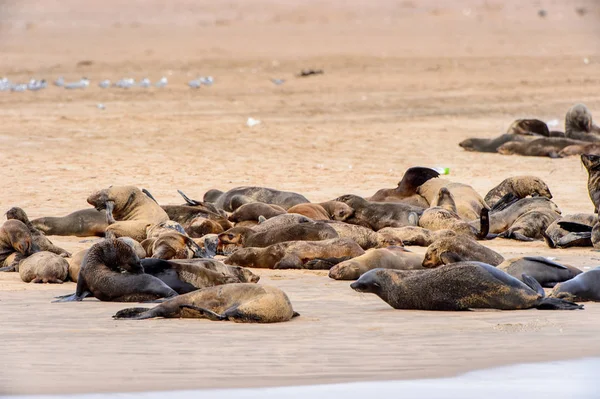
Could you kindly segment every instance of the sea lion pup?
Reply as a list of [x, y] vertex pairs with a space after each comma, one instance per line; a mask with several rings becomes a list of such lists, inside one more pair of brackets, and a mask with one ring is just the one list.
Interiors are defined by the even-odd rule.
[[457, 233], [451, 230], [442, 230], [432, 231], [416, 226], [407, 226], [399, 228], [385, 228], [376, 232], [385, 238], [383, 239], [390, 240], [394, 239], [402, 241], [403, 244], [409, 246], [419, 246], [426, 247], [430, 245], [434, 242], [442, 238], [456, 237]]
[[33, 226], [24, 210], [18, 207], [12, 207], [6, 214], [8, 220], [14, 219], [19, 220], [27, 226], [32, 237], [33, 243], [37, 246], [40, 251], [48, 251], [64, 257], [68, 257], [72, 255], [68, 251], [56, 246], [39, 230]]
[[565, 136], [568, 138], [589, 142], [596, 142], [600, 141], [600, 135], [595, 134], [593, 127], [592, 116], [587, 107], [583, 104], [576, 104], [567, 111], [565, 118]]
[[[338, 238], [329, 240], [315, 241], [289, 241], [276, 244], [263, 248], [241, 248], [225, 259], [224, 264], [236, 265], [244, 267], [279, 269], [299, 269], [303, 268], [320, 269], [328, 269], [336, 263], [364, 254], [364, 250], [353, 240], [346, 238]], [[328, 261], [308, 264], [311, 260], [316, 259]]]
[[336, 201], [327, 201], [320, 203], [309, 203], [296, 205], [288, 209], [288, 213], [294, 213], [303, 215], [315, 220], [331, 220], [344, 221], [354, 214], [354, 209], [342, 202]]
[[272, 230], [281, 228], [286, 225], [313, 222], [313, 220], [303, 215], [295, 214], [290, 214], [286, 213], [286, 214], [279, 215], [266, 220], [263, 218], [259, 220], [259, 224], [253, 227], [253, 230], [260, 233]]
[[552, 195], [547, 185], [540, 178], [533, 176], [517, 176], [507, 178], [487, 193], [484, 199], [487, 204], [490, 208], [494, 206], [504, 196], [510, 193], [514, 194], [518, 198], [524, 198], [530, 196], [537, 196], [552, 199]]
[[498, 137], [490, 139], [484, 138], [470, 138], [463, 140], [458, 145], [467, 151], [491, 153], [496, 153], [499, 147], [506, 143], [516, 141], [518, 142], [523, 141], [530, 141], [534, 136], [526, 136], [515, 134], [503, 134]]
[[543, 289], [536, 280], [528, 276], [523, 276], [525, 283], [490, 265], [480, 262], [461, 262], [428, 271], [410, 271], [383, 269], [374, 269], [364, 274], [349, 286], [356, 291], [366, 293], [374, 293], [391, 306], [396, 309], [459, 311], [463, 310], [488, 308], [503, 310], [512, 310], [534, 308], [540, 309], [565, 310], [582, 309], [582, 306], [563, 300], [545, 297]]
[[130, 319], [139, 320], [157, 317], [170, 318], [206, 318], [213, 321], [226, 320], [243, 323], [271, 323], [288, 321], [300, 314], [294, 311], [287, 295], [278, 288], [264, 285], [243, 283], [237, 283], [202, 289], [170, 299], [151, 309], [145, 308], [134, 308], [124, 309], [116, 313], [112, 318], [119, 319]]
[[196, 257], [201, 258], [208, 257], [208, 254], [189, 236], [173, 231], [162, 234], [157, 238], [151, 238], [144, 240], [141, 244], [149, 257], [166, 260], [173, 259], [190, 259]]
[[127, 302], [134, 302], [147, 301], [175, 296], [178, 294], [158, 278], [145, 274], [139, 258], [128, 244], [118, 239], [107, 239], [93, 245], [85, 256], [78, 278], [76, 292], [72, 295], [61, 297], [56, 302], [80, 301], [89, 296], [93, 296], [102, 301]]
[[18, 271], [19, 262], [29, 256], [38, 251], [30, 232], [26, 225], [18, 220], [12, 219], [4, 222], [0, 229], [0, 271], [11, 272]]
[[245, 204], [236, 209], [227, 219], [231, 222], [238, 223], [246, 221], [258, 221], [259, 217], [261, 216], [267, 219], [283, 214], [287, 213], [287, 211], [281, 207], [277, 205], [268, 204], [260, 202], [253, 203]]
[[331, 268], [329, 272], [329, 277], [336, 280], [355, 280], [368, 271], [377, 268], [404, 270], [425, 270], [422, 266], [423, 256], [416, 254], [401, 247], [392, 246], [387, 248], [371, 249], [364, 254], [346, 261], [339, 263]]
[[257, 282], [259, 277], [247, 269], [237, 266], [229, 266], [218, 261], [212, 260], [198, 259], [199, 262], [169, 261], [160, 259], [147, 258], [142, 260], [142, 265], [145, 273], [157, 277], [179, 294], [183, 294], [200, 289], [225, 284], [245, 282]]
[[440, 188], [447, 188], [452, 195], [455, 202], [456, 211], [461, 219], [471, 221], [480, 218], [481, 210], [488, 207], [483, 198], [470, 186], [462, 183], [452, 182], [445, 179], [438, 178], [436, 179], [430, 179], [418, 188], [417, 192], [425, 198], [430, 205], [437, 200]]
[[572, 226], [571, 223], [578, 226], [581, 225], [587, 226], [587, 228], [579, 227], [576, 231], [583, 232], [591, 232], [592, 228], [598, 223], [598, 216], [595, 214], [590, 214], [580, 213], [578, 214], [566, 215], [550, 224], [544, 233], [543, 236], [547, 244], [551, 248], [566, 248], [574, 246], [581, 246], [583, 247], [592, 246], [591, 238], [591, 234], [584, 235], [574, 234], [569, 229], [562, 227], [563, 223], [567, 227]]
[[429, 203], [420, 195], [416, 191], [418, 187], [430, 179], [439, 177], [439, 173], [431, 168], [421, 167], [412, 167], [407, 169], [397, 187], [393, 189], [381, 189], [367, 200], [374, 202], [404, 202], [408, 204], [425, 208], [429, 206]]
[[535, 279], [542, 287], [551, 288], [561, 282], [569, 280], [582, 273], [582, 271], [574, 267], [560, 264], [544, 257], [538, 256], [529, 256], [531, 257], [512, 258], [505, 261], [498, 265], [498, 269], [502, 270], [521, 281], [524, 281], [521, 276], [527, 275]]
[[375, 232], [369, 228], [363, 226], [337, 221], [327, 221], [328, 225], [332, 227], [337, 233], [340, 238], [349, 238], [353, 240], [365, 250], [373, 248], [384, 248], [390, 246], [402, 246], [403, 244], [402, 240], [392, 235], [379, 234], [384, 230], [394, 228], [388, 228]]
[[580, 274], [569, 280], [560, 283], [555, 286], [549, 296], [553, 298], [559, 298], [571, 301], [600, 301], [600, 267], [596, 267], [596, 268]]
[[41, 251], [33, 254], [19, 263], [19, 273], [22, 280], [27, 283], [55, 283], [62, 284], [68, 278], [68, 263], [66, 259], [54, 253], [47, 251]]
[[247, 186], [234, 188], [224, 193], [217, 190], [211, 190], [205, 194], [204, 201], [213, 203], [218, 209], [222, 209], [228, 212], [232, 212], [238, 207], [245, 203], [260, 202], [271, 204], [278, 205], [287, 210], [291, 207], [298, 204], [311, 202], [307, 198], [297, 193], [277, 190], [265, 187]]
[[550, 137], [545, 137], [523, 142], [509, 142], [504, 144], [498, 148], [497, 152], [504, 155], [538, 156], [542, 157], [559, 158], [559, 152], [568, 146], [580, 144], [584, 144], [585, 142], [578, 140], [566, 138]]
[[591, 200], [594, 205], [594, 212], [598, 214], [598, 208], [600, 205], [600, 156], [589, 154], [581, 154], [581, 160], [588, 173], [588, 192]]
[[561, 150], [558, 154], [559, 157], [565, 157], [585, 154], [600, 155], [600, 143], [585, 143], [587, 144], [570, 145]]
[[327, 224], [322, 222], [309, 222], [305, 223], [285, 225], [262, 232], [255, 232], [253, 229], [245, 227], [234, 227], [219, 235], [219, 242], [224, 245], [229, 244], [234, 244], [244, 247], [266, 247], [273, 244], [288, 241], [317, 241], [338, 238], [338, 235], [334, 228]]
[[511, 239], [515, 239], [521, 241], [531, 241], [543, 239], [544, 232], [555, 220], [560, 219], [560, 215], [552, 210], [546, 209], [540, 210], [532, 210], [520, 216], [515, 221], [507, 230], [499, 234], [498, 237]]
[[443, 187], [439, 190], [437, 199], [432, 204], [432, 206], [424, 211], [419, 220], [419, 226], [432, 231], [448, 229], [473, 238], [481, 239], [485, 239], [489, 230], [488, 208], [482, 208], [480, 219], [480, 231], [467, 222], [462, 220], [457, 213], [453, 196], [447, 188]]
[[116, 237], [127, 236], [139, 241], [146, 239], [146, 230], [148, 226], [161, 223], [169, 220], [167, 213], [153, 200], [136, 187], [132, 186], [112, 186], [107, 189], [101, 190], [89, 196], [87, 202], [99, 210], [106, 209], [107, 221], [109, 225], [106, 229], [115, 233]]
[[536, 119], [516, 119], [510, 126], [507, 130], [506, 134], [531, 135], [536, 135], [548, 137], [550, 136], [550, 131], [546, 123], [540, 120]]
[[46, 235], [69, 236], [78, 236], [80, 237], [95, 236], [103, 237], [108, 224], [105, 210], [89, 209], [84, 209], [73, 212], [63, 217], [45, 217], [34, 219], [31, 222], [34, 227]]
[[504, 258], [496, 252], [464, 236], [459, 235], [455, 237], [441, 239], [433, 243], [427, 248], [422, 265], [427, 268], [434, 268], [439, 266], [457, 262], [468, 261], [477, 261], [482, 262], [496, 266], [503, 262]]
[[401, 227], [409, 225], [417, 225], [420, 216], [423, 212], [423, 208], [399, 202], [370, 202], [356, 195], [348, 194], [337, 198], [335, 201], [340, 201], [345, 203], [355, 210], [354, 215], [346, 220], [347, 223], [358, 224], [372, 229], [376, 231], [386, 227]]

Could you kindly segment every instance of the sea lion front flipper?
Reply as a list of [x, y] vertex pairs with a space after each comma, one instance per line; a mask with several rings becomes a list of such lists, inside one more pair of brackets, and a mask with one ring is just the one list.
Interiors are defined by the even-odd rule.
[[14, 272], [16, 271], [16, 267], [15, 266], [11, 264], [12, 265], [0, 268], [0, 272]]
[[508, 193], [501, 198], [490, 208], [490, 212], [497, 212], [502, 210], [513, 204], [519, 200], [519, 196], [518, 198], [514, 193]]
[[454, 252], [444, 252], [440, 255], [440, 259], [444, 265], [460, 262], [464, 260], [461, 256]]
[[525, 274], [522, 274], [522, 280], [525, 284], [538, 293], [541, 297], [545, 297], [545, 293], [543, 288], [537, 280], [530, 276]]
[[536, 307], [536, 309], [543, 310], [573, 310], [584, 309], [584, 306], [562, 299], [551, 297], [544, 297]]
[[107, 224], [110, 225], [116, 222], [113, 215], [114, 205], [114, 201], [106, 201], [106, 209], [105, 207], [106, 212], [106, 216]]
[[158, 203], [151, 193], [146, 189], [144, 188], [143, 187], [142, 192], [156, 203], [158, 204]]
[[311, 270], [329, 270], [334, 266], [342, 262], [353, 258], [350, 256], [346, 257], [334, 258], [319, 258], [313, 259], [305, 263], [303, 268]]
[[591, 232], [574, 232], [566, 235], [559, 240], [556, 246], [562, 248], [566, 248], [575, 246], [582, 247], [587, 247], [592, 246], [591, 236]]
[[222, 321], [227, 319], [227, 317], [218, 314], [208, 309], [203, 308], [185, 304], [178, 307], [181, 309], [186, 309], [191, 310], [195, 314], [197, 318], [206, 318], [213, 321]]
[[568, 269], [567, 267], [563, 265], [553, 261], [545, 257], [539, 256], [528, 256], [522, 258], [525, 260], [538, 262], [561, 269]]
[[590, 226], [585, 224], [573, 222], [563, 221], [556, 222], [561, 228], [570, 232], [591, 232], [594, 226]]
[[178, 189], [177, 191], [182, 197], [185, 201], [185, 202], [191, 206], [196, 206], [200, 205], [200, 202], [191, 199], [185, 195], [182, 191]]
[[545, 232], [547, 231], [542, 231], [541, 234], [549, 248], [555, 249], [556, 247], [556, 245], [549, 235]]
[[77, 301], [81, 301], [86, 297], [82, 296], [78, 296], [75, 292], [74, 294], [66, 296], [54, 301], [51, 302], [53, 303], [72, 302]]
[[[120, 310], [116, 313], [116, 314], [111, 317], [114, 319], [141, 319], [144, 313], [145, 313], [152, 309], [149, 308], [128, 308]], [[144, 318], [150, 318], [148, 317], [143, 317]]]
[[489, 232], [489, 210], [486, 208], [482, 208], [480, 214], [480, 230], [478, 234], [477, 235], [477, 239], [482, 240], [486, 238]]
[[514, 231], [510, 234], [513, 239], [521, 241], [526, 241], [526, 242], [530, 241], [534, 241], [534, 239], [526, 236], [518, 232], [514, 232]]

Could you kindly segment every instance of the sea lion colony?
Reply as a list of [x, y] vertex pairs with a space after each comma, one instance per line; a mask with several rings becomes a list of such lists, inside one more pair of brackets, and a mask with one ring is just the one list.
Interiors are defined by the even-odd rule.
[[[14, 207], [7, 212], [7, 220], [0, 228], [0, 271], [18, 271], [25, 283], [60, 283], [71, 280], [77, 283], [75, 294], [60, 296], [55, 302], [72, 302], [94, 297], [101, 301], [137, 302], [148, 301], [161, 302], [154, 308], [125, 308], [113, 316], [117, 319], [135, 319], [184, 317], [243, 322], [282, 322], [297, 316], [287, 295], [277, 287], [259, 285], [259, 274], [249, 269], [329, 269], [329, 279], [356, 281], [350, 285], [355, 291], [375, 294], [396, 309], [463, 310], [479, 308], [512, 309], [582, 309], [572, 301], [600, 301], [600, 285], [596, 284], [598, 269], [587, 272], [532, 254], [521, 258], [507, 259], [484, 244], [491, 239], [541, 240], [552, 248], [583, 246], [600, 248], [600, 229], [596, 212], [600, 203], [600, 156], [586, 154], [580, 157], [589, 174], [588, 187], [591, 201], [589, 212], [564, 216], [553, 201], [550, 187], [536, 176], [515, 176], [502, 180], [483, 197], [467, 184], [443, 179], [432, 168], [409, 167], [395, 189], [382, 189], [368, 199], [347, 193], [324, 203], [311, 203], [300, 194], [261, 187], [238, 187], [226, 192], [210, 189], [201, 201], [190, 199], [183, 192], [184, 205], [160, 205], [150, 192], [132, 186], [108, 187], [90, 195], [87, 201], [93, 208], [76, 211], [64, 217], [46, 217], [30, 220], [23, 209]], [[105, 237], [74, 256], [54, 245], [44, 234]], [[524, 120], [514, 123], [509, 134], [535, 133], [548, 134], [547, 127], [537, 121]], [[412, 252], [403, 245], [427, 246], [425, 256]], [[568, 113], [579, 118], [586, 115], [586, 108], [577, 106]], [[555, 288], [547, 297], [542, 287]], [[581, 126], [591, 127], [591, 119]]]

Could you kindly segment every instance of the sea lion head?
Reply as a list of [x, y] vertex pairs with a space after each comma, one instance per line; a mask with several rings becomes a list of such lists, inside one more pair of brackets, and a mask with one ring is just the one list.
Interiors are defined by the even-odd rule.
[[590, 112], [587, 107], [583, 104], [577, 104], [570, 108], [566, 115], [565, 120], [565, 128], [566, 132], [575, 131], [581, 131], [589, 133], [592, 129], [592, 117]]
[[13, 207], [7, 211], [6, 214], [7, 219], [9, 220], [13, 219], [18, 220], [26, 224], [29, 220], [26, 213], [25, 212], [22, 208], [17, 207]]
[[135, 202], [137, 198], [148, 198], [141, 190], [134, 186], [112, 186], [106, 189], [100, 190], [94, 193], [87, 198], [87, 202], [98, 210], [106, 209], [107, 203], [110, 201], [114, 203], [115, 210], [121, 210], [126, 208], [134, 202]]
[[368, 204], [368, 201], [362, 197], [356, 195], [350, 194], [345, 194], [333, 200], [336, 201], [342, 202], [348, 205], [355, 210], [365, 206]]
[[354, 209], [350, 206], [343, 202], [339, 201], [335, 201], [332, 212], [332, 216], [334, 220], [341, 221], [345, 221], [354, 214]]
[[589, 172], [600, 169], [600, 156], [591, 154], [582, 154], [581, 156], [581, 160], [583, 164], [588, 171]]
[[15, 250], [20, 253], [27, 256], [37, 251], [32, 241], [31, 235], [26, 225], [19, 220], [13, 219], [6, 221], [2, 226]]
[[373, 293], [377, 295], [381, 294], [389, 278], [388, 274], [386, 273], [386, 269], [381, 268], [377, 268], [369, 271], [363, 274], [357, 281], [353, 282], [350, 286], [355, 291], [363, 293]]
[[467, 138], [459, 143], [459, 146], [466, 150], [467, 151], [475, 151], [476, 149], [476, 143], [477, 143], [479, 139], [475, 138]]
[[497, 148], [497, 152], [504, 155], [511, 155], [516, 153], [521, 144], [520, 142], [507, 142]]
[[248, 234], [252, 233], [254, 231], [248, 227], [244, 227], [238, 226], [240, 227], [234, 227], [218, 235], [219, 245], [225, 245], [232, 244], [240, 246], [244, 246], [244, 237]]
[[554, 198], [553, 197], [546, 183], [541, 179], [537, 177], [531, 177], [527, 183], [527, 186], [529, 190], [528, 194], [534, 197], [544, 197], [550, 199]]
[[351, 280], [358, 279], [360, 275], [360, 270], [359, 266], [356, 261], [351, 259], [340, 263], [332, 267], [329, 272], [329, 277], [336, 280]]
[[546, 123], [540, 120], [536, 119], [518, 119], [513, 122], [507, 131], [508, 134], [533, 135], [532, 134], [548, 137], [550, 136], [550, 132], [548, 127]]
[[203, 202], [207, 202], [212, 203], [216, 202], [218, 199], [223, 193], [222, 191], [215, 189], [211, 189], [204, 194], [203, 198]]

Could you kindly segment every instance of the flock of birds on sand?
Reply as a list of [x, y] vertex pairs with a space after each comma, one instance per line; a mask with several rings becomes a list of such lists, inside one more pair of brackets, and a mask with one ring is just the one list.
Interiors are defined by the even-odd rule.
[[[585, 271], [536, 255], [507, 259], [483, 244], [491, 239], [542, 240], [551, 248], [582, 246], [600, 248], [600, 225], [597, 213], [561, 214], [546, 183], [535, 176], [507, 177], [483, 197], [469, 185], [441, 178], [437, 171], [422, 166], [407, 169], [397, 187], [380, 190], [367, 199], [350, 193], [322, 203], [312, 203], [302, 194], [263, 187], [238, 187], [225, 192], [214, 189], [205, 193], [202, 201], [191, 199], [179, 191], [186, 203], [179, 205], [160, 205], [149, 191], [132, 186], [113, 186], [93, 193], [86, 201], [92, 206], [61, 217], [46, 217], [30, 220], [24, 210], [15, 206], [6, 213], [7, 220], [0, 228], [0, 272], [18, 272], [24, 282], [49, 283], [76, 282], [76, 293], [57, 297], [56, 302], [76, 302], [92, 296], [101, 301], [134, 302], [158, 302], [157, 306], [125, 308], [113, 316], [117, 319], [178, 318], [182, 317], [265, 323], [287, 321], [297, 315], [287, 295], [275, 286], [259, 284], [258, 268], [328, 270], [330, 279], [355, 281], [349, 286], [357, 292], [373, 293], [394, 308], [426, 310], [512, 309], [583, 309], [577, 302], [600, 301], [600, 268]], [[588, 189], [595, 211], [600, 205], [600, 156], [586, 153], [580, 157], [589, 174]], [[52, 243], [47, 235], [97, 236], [105, 238], [74, 255]], [[410, 251], [406, 246], [427, 246], [424, 256]], [[547, 295], [543, 287], [553, 289]]]

